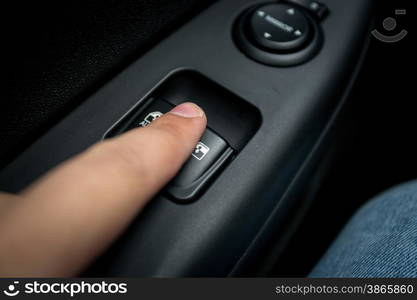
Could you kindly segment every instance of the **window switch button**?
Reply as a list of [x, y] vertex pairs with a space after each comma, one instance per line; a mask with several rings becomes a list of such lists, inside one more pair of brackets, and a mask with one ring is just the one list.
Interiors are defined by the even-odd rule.
[[227, 160], [233, 152], [226, 142], [219, 136], [211, 130], [207, 128], [199, 142], [196, 146], [191, 156], [174, 179], [170, 183], [167, 188], [167, 192], [173, 197], [179, 201], [188, 201], [195, 197], [207, 182], [220, 168]]
[[[166, 187], [165, 191], [174, 201], [185, 203], [194, 200], [199, 193], [214, 177], [217, 173], [233, 155], [234, 151], [225, 140], [209, 128], [206, 128], [205, 132], [196, 146], [190, 157], [176, 176]], [[165, 113], [171, 110], [175, 106], [163, 100], [158, 99], [152, 101], [141, 109], [132, 113], [132, 115], [116, 126], [105, 135], [106, 138], [114, 136], [134, 128], [147, 126]]]

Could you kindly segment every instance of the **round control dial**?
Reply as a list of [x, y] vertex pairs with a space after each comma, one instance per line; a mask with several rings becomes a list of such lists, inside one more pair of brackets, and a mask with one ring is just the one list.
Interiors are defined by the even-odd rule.
[[307, 43], [310, 37], [310, 24], [308, 19], [302, 11], [293, 6], [282, 4], [268, 4], [259, 7], [253, 12], [248, 21], [249, 30], [251, 35], [257, 44], [271, 51], [283, 51], [288, 52], [300, 48]]

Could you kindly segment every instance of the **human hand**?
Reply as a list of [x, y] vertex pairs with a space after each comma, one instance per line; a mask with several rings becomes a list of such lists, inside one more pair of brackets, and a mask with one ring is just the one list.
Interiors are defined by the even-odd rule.
[[114, 239], [123, 232], [129, 224], [155, 194], [172, 179], [190, 155], [205, 129], [206, 119], [204, 112], [197, 106], [191, 103], [183, 103], [156, 120], [149, 126], [132, 130], [118, 137], [96, 144], [89, 149], [55, 168], [17, 195], [0, 193], [0, 277], [61, 277], [77, 275], [95, 258], [106, 250]]

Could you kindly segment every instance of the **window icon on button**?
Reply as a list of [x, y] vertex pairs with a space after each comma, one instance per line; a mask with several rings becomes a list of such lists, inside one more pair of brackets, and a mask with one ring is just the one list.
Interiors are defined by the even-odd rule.
[[192, 154], [192, 156], [199, 160], [202, 160], [208, 152], [209, 152], [210, 148], [201, 142], [199, 142], [196, 146]]
[[158, 111], [154, 111], [154, 112], [149, 113], [142, 122], [140, 122], [138, 126], [142, 127], [146, 127], [147, 126], [156, 119], [162, 116], [164, 114]]

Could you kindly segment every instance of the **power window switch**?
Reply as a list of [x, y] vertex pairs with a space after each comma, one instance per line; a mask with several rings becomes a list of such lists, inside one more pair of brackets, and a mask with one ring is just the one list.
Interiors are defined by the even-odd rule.
[[168, 184], [166, 191], [178, 202], [188, 202], [194, 199], [199, 193], [209, 182], [217, 172], [219, 172], [224, 165], [233, 154], [233, 149], [228, 146], [227, 142], [211, 130], [207, 128], [204, 133], [200, 141], [196, 146], [191, 156], [174, 179]]
[[138, 127], [145, 127], [152, 123], [155, 120], [160, 117], [165, 113], [171, 110], [175, 106], [163, 100], [155, 100], [147, 106], [136, 116], [132, 120], [127, 130], [132, 129]]
[[[194, 200], [199, 194], [214, 178], [232, 156], [234, 151], [223, 138], [207, 127], [205, 131], [190, 157], [176, 176], [166, 187], [165, 191], [175, 202], [185, 203]], [[141, 109], [131, 114], [111, 130], [105, 137], [112, 137], [134, 128], [147, 126], [167, 112], [172, 109], [174, 105], [163, 100], [155, 99]]]

